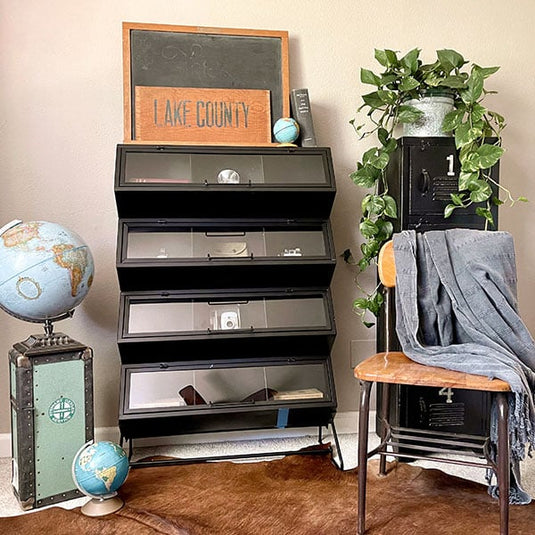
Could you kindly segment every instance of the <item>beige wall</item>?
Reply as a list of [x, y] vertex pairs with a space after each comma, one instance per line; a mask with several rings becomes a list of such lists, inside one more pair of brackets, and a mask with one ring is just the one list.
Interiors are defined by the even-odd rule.
[[[290, 87], [309, 87], [319, 144], [332, 147], [338, 191], [332, 219], [338, 254], [356, 243], [361, 194], [347, 177], [365, 146], [358, 143], [349, 122], [365, 89], [359, 82], [359, 67], [374, 68], [373, 48], [387, 48], [406, 51], [414, 47], [422, 48], [424, 60], [433, 61], [436, 48], [454, 48], [483, 66], [502, 65], [492, 84], [499, 94], [488, 98], [489, 105], [506, 116], [509, 125], [504, 136], [507, 149], [501, 169], [502, 183], [532, 199], [532, 203], [501, 211], [501, 228], [512, 232], [516, 240], [520, 283], [519, 290], [521, 312], [531, 330], [535, 332], [534, 240], [535, 216], [535, 148], [534, 121], [535, 69], [532, 52], [535, 48], [535, 8], [532, 1], [452, 0], [446, 2], [419, 0], [260, 0], [194, 0], [47, 0], [1, 0], [0, 55], [0, 226], [11, 219], [42, 219], [61, 223], [85, 237], [95, 257], [96, 275], [93, 289], [73, 317], [56, 327], [94, 348], [96, 426], [115, 426], [118, 409], [119, 360], [115, 344], [117, 320], [118, 290], [115, 269], [115, 245], [117, 217], [113, 194], [115, 145], [123, 140], [121, 21], [226, 27], [288, 30], [290, 37]], [[365, 340], [352, 344], [361, 358], [375, 333], [362, 327], [350, 307], [356, 291], [350, 270], [341, 263], [336, 270], [333, 289], [339, 333], [333, 355], [340, 410], [356, 410], [356, 385], [350, 369], [350, 340]], [[41, 329], [0, 312], [0, 433], [9, 432], [9, 395], [7, 353], [12, 344]]]

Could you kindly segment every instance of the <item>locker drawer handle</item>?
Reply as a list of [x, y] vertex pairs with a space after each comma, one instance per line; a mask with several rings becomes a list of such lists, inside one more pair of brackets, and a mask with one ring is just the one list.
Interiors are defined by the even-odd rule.
[[422, 173], [421, 174], [422, 180], [420, 181], [419, 188], [422, 193], [425, 194], [428, 192], [431, 179], [429, 174], [427, 170], [426, 169], [422, 169]]

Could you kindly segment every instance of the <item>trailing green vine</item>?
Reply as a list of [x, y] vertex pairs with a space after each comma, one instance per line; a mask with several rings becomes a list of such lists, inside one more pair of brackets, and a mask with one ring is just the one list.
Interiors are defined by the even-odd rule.
[[365, 151], [350, 177], [357, 186], [370, 190], [362, 200], [359, 230], [364, 240], [360, 248], [360, 258], [355, 261], [349, 248], [343, 254], [344, 260], [357, 266], [357, 285], [364, 295], [354, 301], [354, 308], [368, 327], [375, 323], [366, 320], [367, 313], [377, 316], [384, 301], [378, 287], [368, 293], [360, 286], [358, 276], [376, 262], [380, 247], [393, 235], [394, 223], [398, 216], [396, 202], [389, 194], [385, 171], [389, 163], [391, 155], [398, 148], [398, 138], [394, 134], [399, 125], [417, 122], [423, 113], [410, 104], [410, 100], [446, 91], [453, 99], [453, 110], [445, 116], [442, 128], [445, 133], [452, 132], [461, 165], [458, 183], [458, 192], [451, 194], [451, 200], [445, 208], [444, 217], [450, 217], [454, 211], [474, 205], [476, 214], [484, 218], [486, 226], [494, 224], [491, 207], [503, 203], [493, 191], [501, 191], [512, 206], [516, 201], [526, 201], [525, 196], [514, 199], [510, 192], [491, 178], [490, 170], [500, 159], [504, 152], [501, 133], [505, 126], [504, 117], [482, 105], [485, 96], [496, 92], [485, 89], [485, 80], [497, 71], [500, 67], [481, 67], [464, 59], [462, 55], [453, 50], [438, 50], [436, 62], [425, 65], [420, 59], [420, 49], [415, 48], [400, 58], [394, 50], [375, 50], [375, 58], [383, 68], [381, 74], [362, 68], [359, 75], [363, 83], [374, 86], [374, 90], [362, 96], [363, 104], [357, 109], [357, 116], [365, 115], [365, 122], [357, 125], [354, 118], [351, 122], [360, 140], [376, 135], [379, 144]]

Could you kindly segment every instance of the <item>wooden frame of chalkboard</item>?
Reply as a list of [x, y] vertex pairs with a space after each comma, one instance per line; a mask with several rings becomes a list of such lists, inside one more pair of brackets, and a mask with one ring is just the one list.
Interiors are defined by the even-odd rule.
[[281, 117], [289, 117], [289, 86], [288, 31], [232, 29], [123, 22], [123, 79], [124, 101], [124, 142], [136, 142], [136, 129], [135, 86], [247, 89], [261, 89], [270, 91], [271, 119], [272, 125]]

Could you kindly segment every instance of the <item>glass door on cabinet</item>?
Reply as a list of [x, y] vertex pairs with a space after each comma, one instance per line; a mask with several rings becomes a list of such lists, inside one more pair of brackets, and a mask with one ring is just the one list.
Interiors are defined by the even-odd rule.
[[123, 366], [125, 392], [123, 409], [125, 413], [200, 408], [215, 408], [238, 404], [251, 406], [282, 403], [331, 402], [333, 398], [327, 367], [327, 359], [304, 363], [283, 361], [267, 365], [215, 363], [205, 367], [200, 366], [193, 369], [174, 365], [159, 365], [155, 368], [148, 365], [134, 367]]
[[192, 183], [191, 158], [190, 154], [176, 153], [133, 151], [127, 151], [125, 156], [124, 181], [127, 184], [167, 185], [180, 184], [187, 184]]
[[169, 260], [216, 259], [251, 259], [274, 258], [281, 260], [291, 260], [311, 258], [331, 258], [331, 244], [330, 229], [327, 223], [321, 222], [310, 224], [281, 224], [277, 226], [238, 222], [221, 222], [212, 226], [202, 225], [192, 226], [185, 223], [172, 222], [158, 223], [122, 221], [118, 248], [120, 252], [120, 262], [148, 260], [158, 262]]
[[131, 294], [120, 296], [123, 302], [121, 317], [123, 338], [193, 333], [216, 333], [231, 334], [235, 331], [247, 331], [322, 330], [332, 329], [329, 311], [331, 306], [328, 294], [324, 292], [315, 294], [297, 293], [296, 297], [286, 298], [279, 294], [268, 297], [236, 293], [232, 296], [216, 298], [198, 295], [190, 300], [177, 293], [163, 297], [155, 295], [142, 297]]
[[330, 152], [324, 148], [314, 148], [291, 150], [280, 148], [255, 149], [243, 148], [238, 149], [214, 147], [198, 152], [189, 147], [145, 145], [118, 145], [119, 176], [117, 184], [132, 185], [178, 186], [186, 184], [195, 185], [246, 186], [259, 185], [283, 187], [290, 186], [323, 185], [334, 185], [329, 169]]

